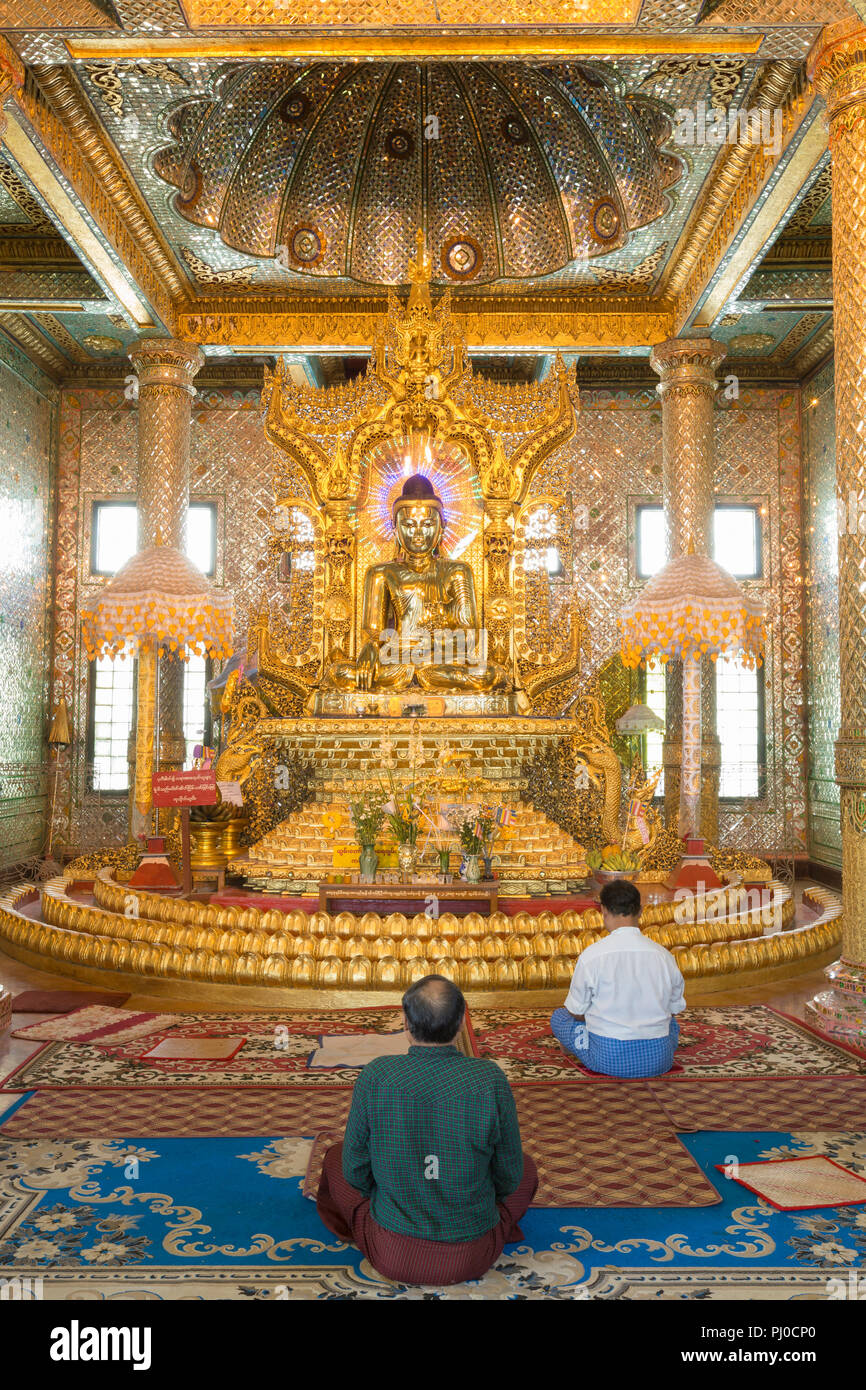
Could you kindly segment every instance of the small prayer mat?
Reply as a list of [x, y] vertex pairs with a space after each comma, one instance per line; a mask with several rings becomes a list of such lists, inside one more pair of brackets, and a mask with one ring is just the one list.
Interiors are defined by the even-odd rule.
[[185, 1059], [208, 1060], [229, 1060], [237, 1054], [246, 1042], [246, 1038], [237, 1038], [229, 1036], [202, 1036], [198, 1037], [171, 1037], [163, 1039], [141, 1055], [141, 1060], [152, 1060], [159, 1059], [168, 1060]]
[[354, 1035], [348, 1034], [322, 1035], [320, 1041], [321, 1045], [311, 1053], [307, 1063], [310, 1068], [353, 1067], [360, 1068], [380, 1056], [407, 1055], [411, 1041], [402, 1029], [399, 1033]]
[[110, 1007], [94, 1006], [77, 1009], [65, 1015], [16, 1029], [11, 1036], [36, 1040], [96, 1043], [125, 1041], [174, 1027], [181, 1019], [182, 1015], [135, 1012]]
[[740, 1165], [731, 1173], [725, 1165], [717, 1164], [717, 1168], [779, 1210], [791, 1211], [866, 1203], [866, 1180], [823, 1155], [791, 1158]]
[[[539, 1185], [533, 1207], [695, 1207], [715, 1205], [723, 1199], [678, 1138], [647, 1090], [628, 1093], [615, 1086], [586, 1087], [536, 1084], [513, 1087], [524, 1150], [537, 1162]], [[341, 1128], [330, 1126], [317, 1131], [303, 1187], [305, 1197], [315, 1201], [325, 1151], [344, 1136]]]
[[42, 1013], [56, 1015], [69, 1013], [80, 1008], [100, 1005], [120, 1008], [129, 998], [128, 994], [102, 992], [51, 990], [26, 990], [13, 998], [13, 1013]]

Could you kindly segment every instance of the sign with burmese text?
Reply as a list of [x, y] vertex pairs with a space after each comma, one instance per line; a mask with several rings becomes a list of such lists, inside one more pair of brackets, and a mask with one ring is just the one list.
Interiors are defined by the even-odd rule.
[[152, 781], [153, 803], [154, 807], [185, 807], [217, 804], [218, 795], [214, 770], [185, 770], [154, 772]]

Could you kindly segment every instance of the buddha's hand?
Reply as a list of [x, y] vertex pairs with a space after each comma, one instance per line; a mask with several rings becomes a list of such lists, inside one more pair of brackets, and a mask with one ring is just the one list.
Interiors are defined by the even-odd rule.
[[373, 687], [378, 673], [378, 652], [376, 646], [371, 642], [367, 642], [361, 648], [356, 663], [357, 684], [360, 691], [368, 691]]
[[425, 625], [434, 629], [452, 627], [452, 617], [449, 604], [445, 602], [435, 602], [426, 606], [423, 617]]

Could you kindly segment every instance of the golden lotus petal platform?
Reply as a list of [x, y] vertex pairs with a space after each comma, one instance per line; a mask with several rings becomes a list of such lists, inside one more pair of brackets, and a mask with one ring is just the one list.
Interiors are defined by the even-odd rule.
[[[128, 889], [104, 869], [89, 886], [58, 877], [39, 890], [24, 884], [0, 897], [0, 936], [5, 951], [23, 962], [89, 982], [167, 997], [175, 994], [213, 1005], [303, 1007], [312, 1000], [337, 1006], [370, 998], [391, 1003], [415, 980], [434, 971], [455, 980], [474, 1002], [545, 1002], [562, 997], [580, 952], [603, 934], [599, 910], [575, 911], [457, 916], [447, 912], [432, 920], [424, 915], [328, 913], [219, 906]], [[692, 900], [692, 921], [677, 921], [678, 903], [655, 903], [643, 910], [646, 933], [674, 952], [692, 999], [724, 980], [743, 987], [811, 970], [830, 961], [841, 937], [841, 903], [828, 889], [810, 887], [803, 895], [809, 919], [797, 926], [791, 891], [775, 881], [759, 905], [736, 883]]]

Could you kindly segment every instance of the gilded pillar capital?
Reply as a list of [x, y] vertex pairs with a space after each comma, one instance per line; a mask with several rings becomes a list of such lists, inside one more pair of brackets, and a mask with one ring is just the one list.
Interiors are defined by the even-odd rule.
[[831, 125], [846, 108], [866, 102], [866, 28], [860, 20], [853, 17], [825, 27], [808, 57], [807, 71], [809, 78], [827, 102]]
[[139, 379], [140, 388], [159, 386], [185, 390], [190, 397], [195, 394], [194, 379], [204, 363], [204, 354], [196, 344], [173, 338], [143, 337], [129, 349], [128, 355]]
[[712, 397], [716, 389], [716, 373], [727, 352], [725, 344], [710, 337], [671, 337], [651, 349], [650, 364], [660, 378], [657, 390], [662, 396], [673, 388]]

